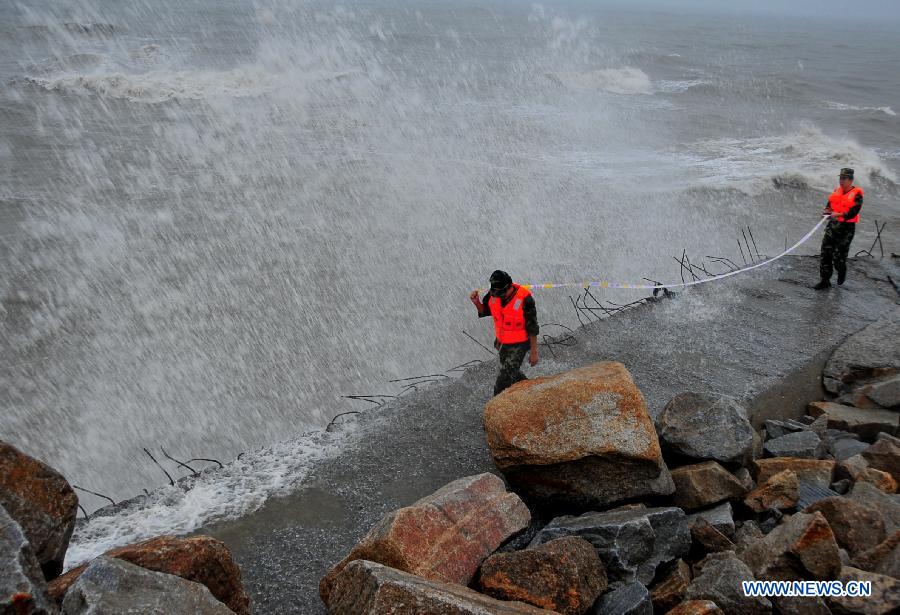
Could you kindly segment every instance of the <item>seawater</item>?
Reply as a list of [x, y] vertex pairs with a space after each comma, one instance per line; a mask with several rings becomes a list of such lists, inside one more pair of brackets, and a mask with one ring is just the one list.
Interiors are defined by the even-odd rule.
[[[477, 320], [466, 295], [498, 267], [524, 282], [675, 280], [680, 271], [672, 256], [726, 256], [741, 264], [737, 238], [750, 225], [761, 253], [774, 254], [812, 227], [841, 166], [854, 166], [867, 197], [855, 250], [872, 243], [875, 219], [888, 223], [884, 249], [898, 251], [900, 138], [897, 23], [646, 8], [501, 2], [377, 2], [341, 5], [305, 1], [33, 1], [0, 4], [0, 437], [52, 464], [76, 484], [121, 500], [168, 481], [145, 448], [177, 479], [188, 471], [163, 456], [230, 460], [237, 454], [322, 429], [335, 415], [371, 405], [342, 395], [400, 394], [404, 377], [436, 373], [487, 355], [464, 331], [489, 346], [490, 323]], [[196, 493], [209, 493], [162, 524], [182, 530], [212, 501], [234, 516], [297, 479], [305, 463], [328, 453], [316, 437], [301, 445], [280, 445]], [[549, 333], [578, 323], [566, 290], [537, 293], [540, 320]], [[603, 296], [621, 304], [640, 296], [619, 291]], [[105, 501], [81, 492], [88, 511]], [[818, 236], [802, 250], [816, 252]]]

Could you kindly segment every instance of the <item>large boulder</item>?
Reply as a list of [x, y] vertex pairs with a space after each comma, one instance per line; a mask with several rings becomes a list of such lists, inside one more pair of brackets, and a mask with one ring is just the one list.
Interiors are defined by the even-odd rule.
[[871, 596], [850, 596], [828, 597], [828, 603], [833, 613], [842, 614], [879, 615], [886, 615], [900, 612], [900, 580], [888, 576], [864, 571], [853, 567], [844, 566], [837, 579], [846, 586], [850, 582], [867, 582], [871, 584]]
[[320, 595], [327, 604], [335, 577], [353, 560], [363, 559], [378, 563], [431, 580], [468, 585], [483, 561], [509, 537], [528, 527], [531, 518], [528, 509], [517, 495], [507, 492], [501, 479], [489, 472], [456, 480], [407, 507], [393, 511], [381, 519], [341, 562], [335, 565], [320, 582]]
[[[235, 614], [246, 615], [250, 613], [249, 598], [242, 584], [241, 573], [227, 546], [220, 541], [207, 536], [200, 535], [184, 538], [169, 536], [162, 536], [110, 550], [103, 556], [122, 560], [149, 570], [176, 576], [206, 586], [214, 597], [229, 607]], [[66, 593], [88, 566], [82, 564], [49, 583], [50, 596], [58, 604], [62, 602]]]
[[811, 402], [808, 407], [810, 414], [817, 417], [826, 414], [828, 418], [828, 429], [848, 431], [858, 435], [860, 439], [869, 442], [874, 442], [879, 434], [883, 432], [892, 435], [896, 435], [898, 430], [898, 420], [900, 420], [900, 413], [893, 410], [881, 409], [870, 409], [858, 408], [830, 402]]
[[792, 470], [797, 476], [799, 481], [814, 484], [826, 489], [831, 486], [835, 465], [835, 460], [804, 459], [793, 457], [772, 457], [774, 458], [757, 459], [752, 463], [756, 473], [756, 481], [761, 484], [767, 482], [770, 477], [785, 470]]
[[695, 566], [696, 575], [684, 594], [687, 600], [711, 600], [727, 614], [735, 613], [750, 614], [765, 614], [773, 612], [771, 603], [767, 598], [745, 596], [742, 590], [742, 582], [755, 580], [752, 572], [733, 552], [723, 552], [709, 555]]
[[586, 509], [603, 507], [618, 501], [637, 497], [669, 494], [674, 490], [644, 398], [623, 365], [615, 362], [602, 362], [554, 376], [523, 381], [491, 399], [485, 408], [484, 423], [489, 447], [495, 463], [517, 490], [536, 502], [552, 505], [573, 505]]
[[529, 550], [493, 554], [483, 563], [480, 570], [479, 587], [482, 593], [501, 600], [516, 600], [566, 615], [581, 615], [587, 611], [608, 585], [604, 568], [593, 546], [582, 538], [572, 536], [553, 540]]
[[39, 615], [56, 612], [46, 594], [46, 582], [37, 560], [22, 529], [7, 513], [0, 505], [0, 613], [14, 615]]
[[839, 548], [828, 522], [820, 512], [810, 514], [798, 513], [791, 516], [764, 537], [749, 545], [740, 552], [740, 557], [747, 565], [758, 580], [833, 580], [841, 567]]
[[21, 527], [29, 541], [47, 580], [52, 579], [62, 572], [65, 555], [74, 527], [78, 508], [78, 497], [64, 477], [48, 465], [23, 453], [10, 444], [0, 441], [0, 503]]
[[844, 548], [853, 556], [861, 552], [874, 547], [885, 539], [884, 523], [880, 514], [873, 510], [844, 497], [830, 497], [817, 502], [806, 508], [803, 512], [808, 513], [821, 512], [831, 528], [839, 545]]
[[749, 421], [747, 409], [735, 399], [728, 396], [687, 392], [679, 395], [669, 401], [657, 419], [657, 429], [664, 448], [693, 459], [717, 461], [723, 463], [745, 463], [753, 457], [755, 431]]
[[672, 478], [676, 488], [673, 501], [676, 506], [687, 509], [696, 509], [711, 505], [729, 499], [735, 499], [741, 497], [745, 491], [744, 487], [736, 477], [718, 463], [713, 461], [679, 467], [671, 471]]
[[851, 336], [835, 350], [823, 369], [823, 384], [830, 393], [839, 394], [846, 392], [856, 383], [874, 378], [880, 379], [900, 373], [900, 344], [888, 342], [900, 339], [900, 307]]
[[117, 615], [125, 613], [148, 613], [174, 615], [230, 615], [231, 611], [213, 596], [205, 586], [172, 575], [151, 571], [118, 559], [101, 556], [92, 561], [69, 590], [63, 602], [61, 611], [63, 615]]
[[518, 601], [501, 601], [481, 594], [461, 585], [430, 580], [363, 559], [357, 559], [344, 566], [334, 578], [326, 603], [330, 615], [415, 615], [423, 614], [440, 615], [552, 615], [552, 611], [544, 610]]
[[683, 510], [674, 507], [588, 512], [580, 516], [566, 516], [555, 518], [536, 535], [529, 547], [533, 547], [563, 536], [580, 536], [593, 545], [605, 567], [610, 583], [616, 585], [637, 580], [647, 586], [653, 579], [658, 565], [685, 556], [690, 549], [691, 537]]

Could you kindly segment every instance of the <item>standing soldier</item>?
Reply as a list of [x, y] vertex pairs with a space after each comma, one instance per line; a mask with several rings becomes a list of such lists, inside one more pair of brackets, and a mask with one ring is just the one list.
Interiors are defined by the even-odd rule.
[[823, 214], [831, 217], [826, 227], [821, 247], [820, 282], [814, 286], [815, 291], [831, 287], [830, 280], [833, 268], [837, 270], [837, 285], [843, 285], [846, 275], [846, 261], [859, 217], [859, 213], [863, 203], [863, 190], [853, 184], [854, 172], [853, 168], [841, 168], [839, 178], [840, 184], [829, 197]]
[[492, 316], [494, 321], [495, 335], [494, 347], [499, 350], [500, 370], [495, 384], [494, 395], [496, 395], [516, 382], [527, 379], [520, 369], [526, 353], [530, 350], [529, 364], [534, 367], [538, 362], [537, 336], [539, 332], [535, 302], [529, 290], [512, 282], [511, 278], [506, 272], [498, 270], [490, 275], [490, 290], [481, 300], [478, 296], [478, 291], [472, 291], [470, 298], [478, 311], [479, 317]]

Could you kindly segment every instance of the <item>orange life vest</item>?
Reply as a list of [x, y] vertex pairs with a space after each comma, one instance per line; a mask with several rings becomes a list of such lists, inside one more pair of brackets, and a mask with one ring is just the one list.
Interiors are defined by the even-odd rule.
[[829, 197], [828, 202], [833, 212], [841, 215], [837, 221], [844, 222], [857, 223], [859, 220], [859, 214], [849, 220], [844, 219], [844, 215], [856, 204], [856, 194], [863, 196], [863, 191], [860, 187], [853, 186], [847, 193], [843, 193], [841, 188], [837, 187]]
[[504, 307], [499, 297], [491, 297], [487, 303], [494, 322], [496, 339], [502, 344], [513, 344], [528, 341], [528, 335], [525, 328], [524, 306], [524, 300], [531, 295], [530, 291], [517, 284], [512, 285], [517, 291]]

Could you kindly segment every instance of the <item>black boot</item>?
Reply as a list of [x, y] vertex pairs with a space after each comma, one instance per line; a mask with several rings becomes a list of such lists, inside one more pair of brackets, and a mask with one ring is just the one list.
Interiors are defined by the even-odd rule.
[[844, 282], [846, 277], [846, 271], [844, 270], [842, 271], [838, 271], [837, 276], [837, 284], [841, 286]]
[[831, 287], [831, 284], [829, 280], [821, 280], [819, 283], [814, 286], [814, 290], [821, 290], [826, 289]]

